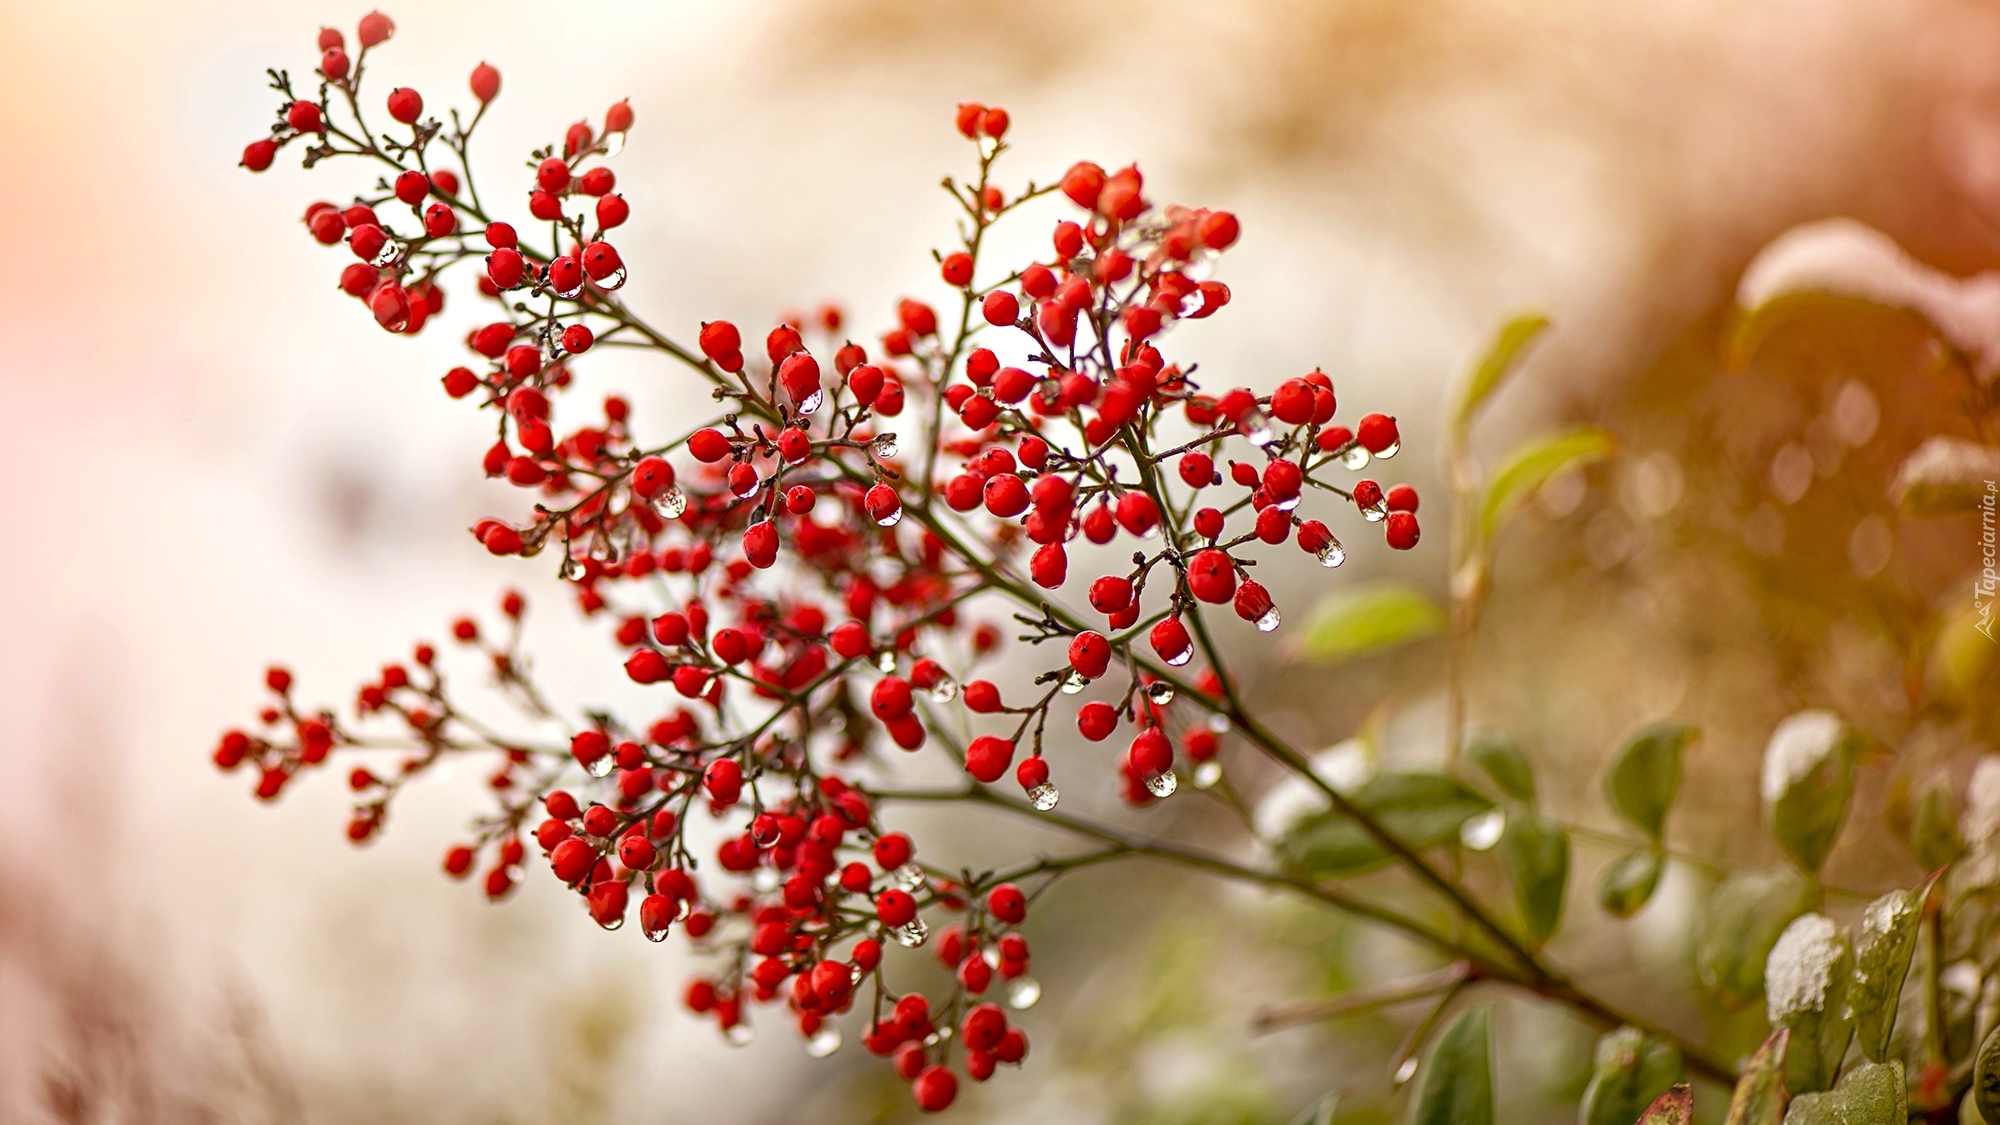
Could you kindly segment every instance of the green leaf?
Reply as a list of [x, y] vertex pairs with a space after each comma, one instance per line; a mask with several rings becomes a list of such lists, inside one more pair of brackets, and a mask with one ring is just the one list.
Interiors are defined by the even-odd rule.
[[1787, 1110], [1790, 1094], [1784, 1082], [1784, 1068], [1789, 1042], [1789, 1030], [1778, 1026], [1764, 1042], [1745, 1066], [1733, 1091], [1724, 1125], [1780, 1125]]
[[1837, 924], [1821, 914], [1809, 913], [1792, 920], [1773, 947], [1767, 960], [1765, 979], [1770, 1023], [1787, 1027], [1791, 1033], [1785, 1068], [1787, 1086], [1795, 1095], [1827, 1090], [1832, 1086], [1852, 1036], [1854, 1018], [1847, 999], [1854, 973], [1853, 955]]
[[1330, 1092], [1304, 1110], [1292, 1121], [1291, 1125], [1332, 1125], [1335, 1119], [1335, 1115], [1339, 1100], [1338, 1092]]
[[1984, 1121], [2000, 1121], [2000, 1027], [1996, 1027], [1987, 1036], [1977, 1053], [1971, 1090], [1975, 1107]]
[[1466, 756], [1487, 774], [1507, 797], [1532, 806], [1536, 798], [1536, 788], [1532, 768], [1521, 748], [1511, 737], [1499, 732], [1487, 732], [1473, 737], [1466, 747]]
[[[1429, 772], [1384, 772], [1371, 777], [1349, 796], [1354, 805], [1409, 848], [1421, 850], [1456, 839], [1464, 821], [1492, 809], [1492, 802], [1455, 779]], [[1281, 846], [1287, 860], [1297, 872], [1315, 877], [1336, 878], [1357, 874], [1386, 864], [1392, 855], [1358, 821], [1333, 808], [1301, 820]]]
[[1468, 1009], [1457, 1016], [1440, 1035], [1427, 1062], [1410, 1125], [1494, 1125], [1493, 1078], [1490, 1057], [1490, 1009], [1482, 1006]]
[[1957, 827], [1956, 797], [1949, 779], [1941, 777], [1932, 782], [1921, 795], [1913, 819], [1911, 834], [1911, 846], [1920, 864], [1927, 870], [1934, 871], [1958, 860], [1966, 854], [1966, 849], [1960, 838]]
[[1453, 427], [1462, 436], [1469, 428], [1476, 415], [1521, 361], [1527, 350], [1550, 325], [1548, 318], [1538, 313], [1517, 315], [1502, 326], [1492, 343], [1469, 375], [1453, 414]]
[[1544, 819], [1529, 811], [1519, 810], [1509, 816], [1498, 846], [1499, 855], [1514, 892], [1529, 938], [1537, 945], [1545, 943], [1557, 928], [1561, 920], [1569, 866], [1569, 837], [1559, 824]]
[[1518, 447], [1502, 462], [1488, 483], [1480, 514], [1481, 539], [1490, 540], [1506, 520], [1554, 474], [1567, 466], [1602, 459], [1614, 453], [1616, 442], [1608, 432], [1594, 427], [1584, 427], [1534, 439]]
[[1928, 896], [1933, 881], [1927, 880], [1917, 889], [1892, 891], [1872, 901], [1865, 910], [1855, 942], [1855, 975], [1848, 1002], [1855, 1015], [1857, 1039], [1864, 1055], [1873, 1062], [1884, 1061], [1890, 1043], [1902, 989], [1916, 944], [1924, 899]]
[[1808, 710], [1792, 715], [1780, 723], [1771, 736], [1763, 760], [1761, 790], [1767, 823], [1779, 844], [1805, 874], [1816, 874], [1842, 828], [1853, 789], [1853, 766], [1860, 743], [1839, 716], [1823, 710]]
[[1793, 1099], [1784, 1118], [1784, 1125], [1906, 1125], [1908, 1118], [1907, 1089], [1903, 1065], [1899, 1060], [1886, 1063], [1867, 1063], [1856, 1067], [1845, 1075], [1831, 1092], [1804, 1094]]
[[1700, 728], [1676, 719], [1650, 724], [1629, 735], [1616, 752], [1604, 779], [1606, 795], [1615, 810], [1656, 842], [1662, 840], [1664, 820], [1678, 791], [1684, 748], [1698, 736]]
[[1664, 854], [1656, 849], [1644, 849], [1623, 855], [1606, 867], [1600, 877], [1598, 895], [1600, 904], [1608, 913], [1621, 918], [1630, 917], [1644, 907], [1656, 890], [1664, 867]]
[[1738, 1007], [1751, 1003], [1763, 994], [1766, 962], [1771, 949], [1790, 922], [1813, 906], [1812, 889], [1806, 882], [1786, 871], [1742, 871], [1730, 875], [1715, 892], [1699, 921], [1695, 945], [1697, 974], [1705, 988], [1725, 1002]]
[[1579, 1116], [1580, 1125], [1629, 1125], [1641, 1121], [1649, 1106], [1684, 1077], [1683, 1059], [1677, 1049], [1629, 1027], [1621, 1027], [1601, 1037], [1596, 1045], [1592, 1075], [1584, 1093]]
[[1427, 595], [1406, 583], [1382, 582], [1350, 587], [1322, 599], [1309, 614], [1296, 645], [1296, 656], [1315, 663], [1335, 663], [1443, 633], [1446, 622], [1445, 612]]
[[1692, 1125], [1693, 1106], [1691, 1085], [1682, 1081], [1663, 1093], [1638, 1117], [1637, 1125]]

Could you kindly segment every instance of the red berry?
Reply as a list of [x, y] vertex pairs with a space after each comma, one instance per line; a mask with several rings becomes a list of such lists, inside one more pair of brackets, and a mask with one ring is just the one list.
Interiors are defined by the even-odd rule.
[[984, 505], [990, 513], [1001, 518], [1012, 518], [1027, 510], [1030, 502], [1029, 490], [1018, 475], [1011, 473], [1003, 473], [986, 481], [983, 490]]
[[1259, 583], [1245, 579], [1237, 590], [1234, 599], [1234, 608], [1239, 617], [1256, 625], [1259, 630], [1267, 632], [1277, 628], [1279, 617], [1268, 591]]
[[1386, 538], [1390, 547], [1397, 550], [1409, 550], [1417, 545], [1420, 535], [1420, 530], [1416, 516], [1412, 512], [1404, 511], [1391, 512], [1386, 522]]
[[1356, 436], [1361, 445], [1372, 454], [1381, 455], [1398, 445], [1400, 440], [1396, 421], [1392, 416], [1376, 413], [1371, 413], [1363, 417], [1357, 425]]
[[471, 91], [482, 105], [493, 100], [500, 88], [500, 75], [497, 69], [483, 61], [472, 70], [469, 81]]
[[1133, 773], [1143, 780], [1162, 775], [1170, 771], [1173, 765], [1173, 750], [1171, 742], [1163, 731], [1156, 727], [1150, 727], [1140, 732], [1128, 747], [1127, 760]]
[[988, 323], [995, 326], [1010, 326], [1018, 322], [1020, 311], [1019, 301], [1012, 293], [1005, 290], [994, 290], [983, 299], [981, 308], [982, 314]]
[[1215, 548], [1209, 548], [1197, 553], [1188, 563], [1188, 584], [1190, 592], [1199, 600], [1213, 604], [1228, 602], [1235, 595], [1237, 587], [1235, 564], [1226, 552]]
[[1102, 701], [1092, 701], [1079, 708], [1078, 719], [1079, 730], [1089, 741], [1102, 741], [1116, 729], [1119, 719], [1117, 710], [1110, 704]]
[[932, 1065], [922, 1070], [912, 1083], [912, 1092], [919, 1107], [926, 1112], [941, 1112], [952, 1104], [957, 1092], [957, 1077], [942, 1065]]
[[943, 257], [941, 264], [941, 275], [947, 284], [957, 288], [969, 286], [973, 278], [974, 262], [970, 255], [962, 251], [958, 251]]
[[1095, 209], [1107, 178], [1102, 168], [1092, 162], [1079, 162], [1071, 167], [1060, 182], [1062, 192], [1078, 206], [1090, 210]]
[[1011, 740], [991, 735], [983, 735], [976, 738], [968, 745], [964, 764], [966, 771], [981, 782], [991, 783], [1000, 779], [1012, 763], [1015, 746]]
[[896, 888], [890, 888], [880, 893], [876, 899], [876, 912], [879, 919], [886, 927], [895, 928], [905, 925], [916, 916], [916, 904], [914, 898], [906, 891]]
[[293, 129], [301, 133], [318, 133], [324, 131], [324, 120], [320, 107], [315, 103], [305, 100], [299, 100], [292, 103], [286, 112], [286, 122]]
[[988, 895], [987, 906], [995, 918], [1009, 925], [1019, 925], [1025, 918], [1027, 907], [1026, 897], [1020, 887], [1011, 883], [1004, 883], [995, 887]]
[[1149, 639], [1157, 655], [1169, 665], [1178, 666], [1186, 663], [1191, 652], [1192, 641], [1189, 633], [1178, 616], [1165, 618], [1152, 628]]
[[992, 713], [1000, 711], [1003, 706], [1000, 690], [990, 680], [978, 679], [967, 683], [963, 690], [963, 698], [966, 708], [976, 713]]
[[387, 108], [392, 118], [404, 124], [414, 124], [422, 114], [423, 101], [420, 93], [413, 88], [399, 87], [392, 90], [387, 98]]
[[1391, 512], [1403, 512], [1414, 513], [1419, 510], [1419, 497], [1416, 489], [1408, 484], [1399, 484], [1388, 489], [1385, 495], [1385, 503]]
[[1231, 212], [1219, 211], [1206, 215], [1198, 225], [1198, 235], [1203, 245], [1212, 250], [1220, 251], [1233, 244], [1239, 236], [1240, 229], [1238, 221]]
[[913, 854], [913, 846], [909, 836], [899, 832], [891, 832], [883, 835], [877, 839], [871, 851], [878, 867], [885, 872], [896, 870], [909, 862]]
[[386, 41], [394, 34], [395, 26], [392, 20], [379, 11], [372, 11], [360, 19], [358, 27], [358, 38], [364, 49], [372, 48]]
[[1117, 613], [1125, 609], [1132, 601], [1133, 589], [1131, 581], [1121, 576], [1103, 576], [1093, 582], [1087, 595], [1093, 608], [1107, 615]]
[[277, 142], [269, 138], [262, 138], [252, 142], [245, 147], [239, 162], [241, 166], [253, 172], [261, 172], [266, 170], [273, 164], [278, 148]]
[[622, 195], [607, 194], [599, 199], [595, 207], [595, 213], [600, 230], [607, 230], [620, 226], [628, 220], [631, 208]]
[[690, 454], [703, 463], [714, 463], [730, 455], [732, 447], [728, 439], [719, 431], [712, 428], [704, 428], [689, 436], [687, 443]]
[[1068, 651], [1070, 665], [1086, 679], [1097, 679], [1104, 675], [1108, 668], [1112, 653], [1111, 645], [1103, 635], [1094, 631], [1082, 631], [1072, 638]]

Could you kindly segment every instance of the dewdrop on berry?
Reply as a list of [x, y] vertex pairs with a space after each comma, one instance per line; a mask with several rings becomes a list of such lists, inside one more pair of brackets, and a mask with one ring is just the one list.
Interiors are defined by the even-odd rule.
[[651, 503], [658, 514], [667, 519], [677, 519], [685, 512], [688, 502], [686, 494], [677, 486], [670, 486], [654, 498]]
[[805, 1049], [809, 1057], [816, 1059], [827, 1058], [839, 1050], [843, 1043], [842, 1035], [838, 1028], [830, 1024], [824, 1024], [807, 1040]]
[[872, 455], [877, 459], [884, 460], [896, 457], [899, 452], [898, 438], [894, 432], [880, 435], [873, 439], [870, 447]]
[[1033, 977], [1021, 976], [1010, 983], [1007, 993], [1008, 1006], [1016, 1010], [1024, 1010], [1033, 1006], [1041, 998], [1042, 988]]
[[921, 917], [913, 917], [909, 922], [892, 930], [892, 936], [897, 943], [907, 948], [917, 948], [925, 944], [929, 936], [928, 926]]
[[1176, 697], [1175, 689], [1171, 684], [1164, 681], [1156, 681], [1146, 687], [1146, 695], [1150, 702], [1156, 705], [1164, 706], [1173, 702]]
[[1219, 762], [1214, 760], [1210, 760], [1200, 763], [1196, 768], [1192, 777], [1193, 783], [1197, 789], [1205, 790], [1213, 788], [1222, 778], [1222, 768]]

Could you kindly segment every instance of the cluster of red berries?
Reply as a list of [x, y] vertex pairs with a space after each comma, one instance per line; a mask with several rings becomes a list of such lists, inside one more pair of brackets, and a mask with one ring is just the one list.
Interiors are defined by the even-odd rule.
[[[425, 119], [421, 94], [398, 87], [386, 107], [408, 133], [371, 135], [361, 121], [362, 64], [394, 29], [379, 12], [364, 19], [352, 60], [339, 31], [322, 31], [319, 98], [297, 99], [280, 71], [278, 124], [243, 154], [253, 172], [293, 140], [308, 144], [306, 163], [355, 156], [389, 168], [371, 194], [307, 211], [313, 237], [354, 252], [340, 282], [391, 332], [413, 333], [444, 306], [439, 279], [454, 263], [483, 258], [477, 286], [496, 314], [466, 336], [474, 360], [445, 374], [445, 392], [493, 410], [499, 433], [482, 469], [534, 495], [526, 519], [484, 519], [470, 531], [495, 556], [554, 554], [582, 612], [608, 622], [630, 681], [662, 688], [662, 716], [646, 724], [586, 712], [566, 746], [512, 738], [461, 710], [429, 645], [360, 688], [354, 722], [294, 709], [289, 673], [273, 668], [261, 733], [231, 731], [214, 755], [220, 768], [254, 767], [265, 799], [336, 750], [400, 755], [394, 770], [353, 769], [355, 841], [374, 835], [402, 784], [452, 756], [492, 755], [495, 809], [444, 865], [501, 898], [524, 876], [531, 835], [548, 869], [600, 926], [617, 929], [635, 908], [646, 937], [661, 941], [675, 923], [717, 962], [685, 998], [735, 1039], [748, 1033], [751, 1004], [784, 1004], [815, 1054], [839, 1046], [839, 1016], [866, 1007], [865, 1046], [894, 1060], [924, 1109], [943, 1109], [958, 1088], [952, 1060], [975, 1081], [1025, 1057], [1028, 1042], [990, 992], [1021, 1008], [1036, 995], [1021, 926], [1031, 897], [1060, 871], [1036, 864], [984, 876], [917, 862], [910, 839], [882, 826], [883, 795], [858, 782], [853, 766], [938, 741], [964, 765], [969, 794], [1032, 814], [1058, 802], [1044, 734], [1061, 697], [1098, 689], [1074, 718], [1088, 743], [1131, 731], [1113, 770], [1123, 799], [1142, 806], [1177, 792], [1179, 759], [1203, 789], [1215, 783], [1234, 699], [1202, 608], [1220, 605], [1264, 633], [1281, 622], [1252, 554], [1291, 541], [1326, 567], [1346, 558], [1330, 525], [1300, 511], [1315, 491], [1352, 505], [1400, 550], [1418, 542], [1415, 491], [1327, 480], [1398, 452], [1396, 420], [1378, 413], [1341, 426], [1333, 381], [1318, 370], [1275, 387], [1207, 392], [1159, 344], [1174, 322], [1214, 315], [1231, 299], [1212, 267], [1241, 234], [1232, 213], [1152, 204], [1138, 168], [1077, 163], [1054, 184], [1008, 193], [990, 177], [1011, 122], [1003, 108], [961, 105], [956, 127], [979, 147], [976, 180], [945, 183], [963, 214], [961, 246], [938, 259], [956, 316], [917, 298], [901, 300], [875, 351], [842, 336], [839, 312], [785, 319], [756, 347], [728, 320], [703, 322], [688, 347], [642, 320], [617, 295], [627, 269], [604, 235], [630, 216], [609, 167], [634, 121], [624, 101], [534, 154], [522, 229], [483, 209], [467, 157], [470, 134], [499, 90], [499, 72], [482, 63], [469, 83], [480, 108], [465, 125]], [[720, 413], [682, 438], [648, 445], [618, 396], [581, 418], [563, 408], [573, 358], [608, 339], [658, 351], [710, 383]], [[1001, 630], [961, 612], [969, 600], [999, 594], [1021, 605], [1025, 653], [1056, 646], [1030, 693], [1011, 702], [973, 667], [1000, 649]], [[507, 595], [503, 641], [466, 618], [451, 628], [527, 716], [557, 718], [519, 653], [523, 599]], [[1051, 227], [1051, 254], [982, 284], [981, 244], [989, 226], [1040, 198], [1060, 195], [1071, 207]], [[961, 915], [935, 942], [956, 983], [941, 1000], [890, 988], [883, 944], [924, 945], [939, 912]], [[1129, 566], [1091, 552], [1084, 610], [1046, 600], [1070, 584], [1071, 551], [1123, 541]], [[999, 725], [961, 743], [940, 720], [954, 706]], [[985, 790], [1011, 773], [1022, 797]]]

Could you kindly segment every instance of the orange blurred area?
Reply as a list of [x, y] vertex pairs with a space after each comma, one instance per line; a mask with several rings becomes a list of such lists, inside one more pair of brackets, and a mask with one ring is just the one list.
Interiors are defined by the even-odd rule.
[[[1246, 233], [1223, 269], [1234, 303], [1174, 337], [1219, 383], [1260, 389], [1319, 366], [1351, 401], [1399, 415], [1408, 452], [1392, 468], [1444, 503], [1439, 444], [1444, 394], [1501, 320], [1525, 307], [1547, 311], [1556, 329], [1480, 438], [1489, 460], [1551, 423], [1590, 420], [1619, 432], [1626, 456], [1568, 501], [1544, 495], [1518, 550], [1499, 561], [1474, 715], [1538, 728], [1574, 775], [1550, 784], [1579, 803], [1594, 799], [1592, 753], [1643, 714], [1707, 699], [1720, 729], [1695, 775], [1754, 790], [1755, 746], [1802, 689], [1845, 692], [1887, 729], [1919, 726], [1929, 630], [1976, 549], [1965, 523], [1899, 523], [1881, 499], [1908, 447], [1963, 425], [1920, 326], [1879, 310], [1786, 326], [1744, 371], [1723, 363], [1740, 274], [1761, 247], [1799, 222], [1849, 215], [1954, 276], [2000, 267], [2000, 10], [1968, 0], [1591, 5], [1540, 0], [1278, 0], [983, 4], [911, 0], [529, 4], [440, 0], [407, 5], [372, 74], [466, 107], [465, 73], [485, 59], [504, 77], [476, 157], [494, 196], [526, 183], [528, 151], [627, 97], [638, 119], [616, 172], [635, 216], [621, 239], [631, 303], [679, 334], [720, 316], [754, 327], [832, 300], [868, 338], [890, 324], [897, 297], [941, 292], [931, 251], [953, 237], [939, 178], [972, 165], [951, 110], [971, 98], [1011, 111], [1009, 177], [1048, 183], [1075, 159], [1140, 164], [1160, 197], [1235, 210]], [[301, 229], [306, 205], [362, 187], [356, 168], [236, 167], [276, 104], [263, 68], [309, 72], [319, 22], [354, 23], [358, 6], [0, 0], [0, 248], [0, 441], [14, 466], [0, 490], [0, 794], [0, 1120], [608, 1121], [897, 1119], [906, 1097], [856, 1045], [825, 1064], [806, 1058], [780, 1020], [740, 1050], [679, 1010], [692, 956], [593, 928], [558, 887], [532, 885], [498, 908], [437, 869], [478, 800], [478, 778], [416, 788], [383, 839], [357, 850], [343, 839], [348, 796], [330, 775], [265, 807], [207, 760], [218, 733], [253, 716], [267, 663], [289, 664], [312, 698], [332, 701], [513, 584], [528, 592], [541, 672], [570, 699], [630, 698], [602, 629], [576, 617], [548, 568], [488, 558], [463, 530], [511, 494], [478, 471], [490, 424], [437, 389], [479, 315], [466, 280], [420, 337], [391, 338], [334, 285], [345, 258]], [[1250, 1037], [1249, 1010], [1327, 974], [1292, 957], [1373, 940], [1253, 913], [1249, 895], [1196, 892], [1155, 872], [1057, 901], [1034, 1066], [964, 1112], [996, 1120], [1147, 1120], [1156, 1100], [1254, 1072], [1207, 1120], [1277, 1121], [1322, 1081], [1319, 1040]], [[1243, 641], [1245, 673], [1289, 736], [1329, 746], [1350, 734], [1437, 646], [1347, 672], [1305, 667]], [[703, 389], [628, 356], [590, 357], [582, 393], [628, 392], [642, 420], [702, 410]], [[1865, 385], [1881, 425], [1826, 453], [1847, 382]], [[1638, 994], [1649, 948], [1679, 949], [1666, 921], [1602, 958]], [[1304, 559], [1269, 583], [1302, 613], [1333, 581]], [[1447, 588], [1443, 514], [1406, 575], [1431, 592]], [[1383, 1064], [1397, 1035], [1372, 1023], [1327, 1056]], [[1855, 880], [1905, 878], [1910, 861], [1849, 843]], [[1250, 948], [1205, 986], [1182, 988], [1211, 940]], [[1907, 760], [1957, 762], [1973, 736], [1952, 727]], [[1429, 687], [1399, 697], [1420, 734], [1442, 722]], [[1798, 504], [1760, 493], [1790, 447]], [[1001, 256], [1046, 253], [1043, 226], [1002, 235]], [[1554, 1121], [1560, 1064], [1521, 1112]], [[1708, 809], [1718, 855], [1749, 830]], [[1871, 815], [1907, 797], [1881, 765]], [[1386, 573], [1378, 551], [1358, 553], [1352, 571]]]

